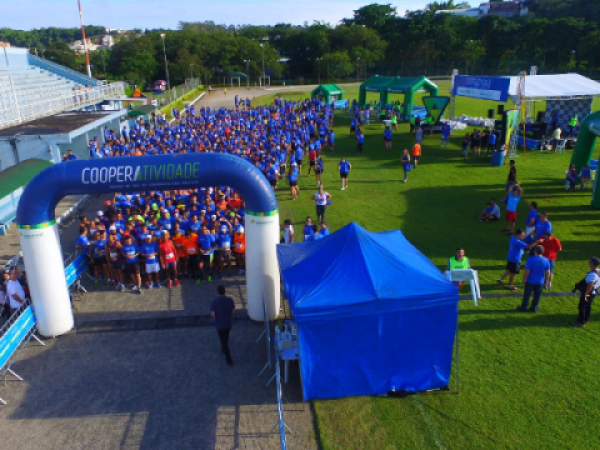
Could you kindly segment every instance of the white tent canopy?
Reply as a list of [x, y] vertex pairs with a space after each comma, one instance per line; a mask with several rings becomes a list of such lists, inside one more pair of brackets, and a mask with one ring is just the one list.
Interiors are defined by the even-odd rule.
[[[525, 77], [525, 98], [528, 100], [540, 100], [580, 98], [585, 97], [600, 96], [600, 83], [578, 74], [574, 73], [569, 74], [547, 75], [534, 75]], [[518, 95], [519, 76], [510, 77], [509, 96], [515, 101]]]

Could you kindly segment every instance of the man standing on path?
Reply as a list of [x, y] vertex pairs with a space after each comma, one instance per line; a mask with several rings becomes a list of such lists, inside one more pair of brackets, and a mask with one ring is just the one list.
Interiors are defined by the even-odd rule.
[[551, 230], [545, 232], [545, 234], [539, 243], [544, 249], [543, 256], [547, 258], [549, 262], [550, 266], [550, 280], [547, 286], [547, 290], [551, 289], [552, 283], [554, 276], [554, 270], [558, 252], [562, 250], [562, 247], [560, 242], [553, 234]]
[[[528, 258], [525, 267], [523, 278], [523, 282], [525, 285], [522, 304], [517, 306], [517, 310], [523, 312], [529, 311], [534, 313], [538, 311], [543, 285], [548, 285], [550, 278], [550, 265], [547, 259], [542, 256], [544, 249], [541, 245], [534, 246], [534, 256]], [[529, 302], [532, 292], [534, 296], [531, 308], [528, 309]]]
[[582, 327], [586, 325], [590, 318], [591, 312], [591, 307], [594, 299], [597, 294], [598, 289], [600, 289], [600, 273], [599, 269], [600, 265], [600, 258], [594, 257], [590, 259], [589, 264], [590, 271], [583, 280], [585, 284], [585, 289], [582, 290], [578, 307], [579, 311], [578, 319], [572, 325], [576, 327]]
[[338, 167], [339, 169], [341, 180], [341, 190], [343, 190], [347, 189], [348, 185], [348, 179], [349, 171], [350, 173], [352, 167], [350, 163], [347, 161], [345, 157], [342, 157]]
[[212, 301], [210, 309], [211, 311], [211, 315], [215, 321], [215, 325], [221, 344], [221, 349], [226, 358], [227, 364], [233, 367], [233, 361], [231, 357], [229, 346], [229, 338], [230, 332], [235, 316], [235, 305], [233, 300], [231, 297], [225, 296], [225, 288], [223, 285], [219, 285], [217, 291], [219, 295]]

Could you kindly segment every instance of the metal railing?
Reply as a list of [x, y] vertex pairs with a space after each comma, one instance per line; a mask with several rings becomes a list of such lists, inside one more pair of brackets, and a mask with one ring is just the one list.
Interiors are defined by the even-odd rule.
[[99, 80], [97, 80], [74, 70], [48, 60], [29, 54], [28, 57], [28, 61], [30, 65], [52, 73], [61, 76], [61, 77], [79, 84], [95, 86], [100, 84]]
[[22, 97], [19, 96], [19, 90], [15, 85], [11, 76], [0, 76], [0, 129], [12, 126], [61, 112], [93, 105], [112, 97], [124, 95], [124, 88], [121, 83], [105, 84], [92, 87], [78, 87], [69, 92], [62, 89], [49, 89], [42, 85], [37, 86], [32, 90], [28, 87], [28, 93]]

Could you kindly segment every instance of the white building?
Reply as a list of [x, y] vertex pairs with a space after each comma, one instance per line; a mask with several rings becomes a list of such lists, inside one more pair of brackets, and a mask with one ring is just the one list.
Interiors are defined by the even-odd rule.
[[528, 13], [527, 0], [511, 0], [513, 1], [491, 2], [482, 3], [477, 7], [466, 9], [444, 10], [440, 10], [436, 11], [436, 14], [450, 14], [481, 18], [487, 15], [493, 14], [508, 18], [519, 15], [523, 16]]

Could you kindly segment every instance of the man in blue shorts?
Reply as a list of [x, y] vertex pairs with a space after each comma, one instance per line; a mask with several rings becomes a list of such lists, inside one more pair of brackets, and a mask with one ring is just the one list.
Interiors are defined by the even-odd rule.
[[352, 167], [350, 163], [347, 161], [345, 157], [342, 157], [338, 167], [339, 169], [341, 180], [341, 190], [343, 190], [347, 189], [348, 185], [348, 179], [349, 171], [350, 173]]
[[451, 128], [449, 124], [445, 123], [441, 125], [441, 147], [443, 147], [449, 145], [449, 140], [450, 136]]
[[514, 279], [516, 275], [520, 273], [520, 265], [525, 249], [531, 249], [535, 244], [531, 236], [526, 236], [524, 231], [520, 229], [517, 229], [515, 235], [510, 238], [509, 249], [507, 257], [506, 271], [504, 273], [497, 281], [499, 285], [504, 285], [504, 279], [509, 276], [508, 290], [518, 290], [519, 288], [514, 285]]

